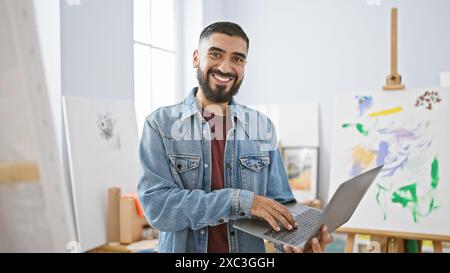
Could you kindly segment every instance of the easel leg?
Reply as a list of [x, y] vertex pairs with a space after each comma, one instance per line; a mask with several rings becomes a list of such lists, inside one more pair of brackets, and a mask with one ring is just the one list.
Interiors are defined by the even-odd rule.
[[404, 253], [405, 251], [404, 244], [404, 240], [402, 239], [392, 238], [388, 238], [388, 244], [389, 244], [388, 248], [388, 252], [391, 253]]
[[433, 241], [433, 245], [434, 253], [441, 253], [443, 252], [442, 243], [443, 242], [437, 241]]
[[353, 248], [355, 240], [355, 234], [351, 233], [347, 234], [347, 237], [344, 251], [346, 252], [344, 253], [351, 253], [353, 252]]

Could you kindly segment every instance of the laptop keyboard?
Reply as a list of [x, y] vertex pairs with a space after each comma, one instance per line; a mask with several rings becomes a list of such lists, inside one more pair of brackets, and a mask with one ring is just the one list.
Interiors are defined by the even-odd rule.
[[277, 232], [278, 231], [271, 230], [263, 234], [265, 235], [291, 245], [297, 245], [304, 241], [308, 239], [315, 226], [316, 223], [319, 219], [322, 212], [314, 209], [309, 209], [294, 217], [298, 224], [298, 227], [289, 231], [283, 227], [281, 227], [281, 231]]

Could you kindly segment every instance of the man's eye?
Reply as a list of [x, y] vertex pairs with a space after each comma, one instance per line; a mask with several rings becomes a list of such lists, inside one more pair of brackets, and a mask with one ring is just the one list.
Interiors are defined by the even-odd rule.
[[219, 58], [220, 56], [220, 54], [216, 52], [212, 52], [211, 51], [210, 56], [214, 58]]
[[235, 60], [234, 61], [237, 63], [239, 63], [239, 64], [244, 62], [245, 61], [241, 58], [237, 57], [233, 59]]

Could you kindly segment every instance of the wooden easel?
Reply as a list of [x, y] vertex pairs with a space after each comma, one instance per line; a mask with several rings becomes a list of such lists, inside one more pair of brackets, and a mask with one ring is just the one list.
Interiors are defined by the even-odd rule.
[[30, 182], [34, 181], [38, 181], [40, 179], [39, 170], [37, 165], [32, 163], [24, 163], [22, 164], [16, 164], [0, 165], [0, 183], [23, 182], [30, 181]]
[[406, 86], [402, 84], [402, 78], [398, 71], [398, 12], [397, 8], [392, 8], [391, 13], [391, 73], [387, 77], [385, 86], [382, 88], [387, 91], [394, 90], [404, 90]]
[[442, 253], [443, 249], [442, 246], [442, 242], [450, 242], [450, 236], [440, 235], [432, 235], [416, 233], [393, 232], [376, 230], [363, 229], [343, 228], [339, 228], [336, 232], [340, 233], [344, 233], [348, 234], [344, 250], [347, 254], [353, 252], [353, 248], [355, 241], [356, 235], [367, 235], [371, 236], [371, 240], [380, 243], [380, 252], [385, 253], [401, 253], [405, 252], [404, 241], [407, 240], [416, 240], [420, 241], [427, 240], [431, 240], [433, 243], [433, 249], [435, 253]]

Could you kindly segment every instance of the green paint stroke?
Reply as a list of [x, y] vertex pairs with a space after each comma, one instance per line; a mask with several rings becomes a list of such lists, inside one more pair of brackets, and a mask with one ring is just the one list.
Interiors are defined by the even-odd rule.
[[412, 213], [414, 222], [418, 223], [418, 202], [416, 188], [417, 185], [415, 183], [413, 184], [402, 187], [393, 193], [392, 196], [391, 200], [393, 203], [397, 203], [401, 204], [403, 208], [404, 208], [411, 204]]
[[346, 123], [342, 125], [342, 129], [343, 128], [355, 127], [358, 131], [360, 133], [365, 136], [367, 136], [369, 134], [368, 130], [366, 130], [363, 124], [359, 123], [354, 124]]
[[[383, 220], [386, 221], [387, 217], [386, 204], [385, 193], [388, 189], [382, 186], [378, 183], [376, 185], [378, 190], [377, 191], [376, 197], [376, 201], [383, 213]], [[383, 198], [383, 205], [381, 202], [381, 194]]]
[[[431, 165], [431, 183], [432, 189], [424, 196], [418, 199], [417, 190], [417, 185], [416, 183], [405, 186], [400, 188], [392, 194], [391, 200], [393, 203], [397, 203], [401, 204], [403, 208], [410, 207], [412, 214], [414, 222], [418, 224], [419, 217], [425, 217], [429, 215], [433, 211], [439, 207], [439, 206], [435, 204], [435, 200], [433, 194], [436, 189], [438, 185], [439, 179], [439, 162], [435, 157]], [[420, 200], [426, 199], [427, 197], [431, 197], [428, 206], [427, 212], [423, 214], [420, 211]]]
[[351, 126], [352, 126], [352, 124], [346, 123], [342, 125], [342, 128], [347, 128]]
[[409, 203], [413, 203], [417, 202], [416, 184], [412, 184], [403, 187], [394, 192], [392, 196], [392, 202], [397, 203], [401, 203], [402, 207], [406, 207]]
[[432, 178], [431, 185], [434, 190], [438, 186], [439, 178], [439, 162], [436, 157], [434, 159], [431, 166], [431, 180]]

